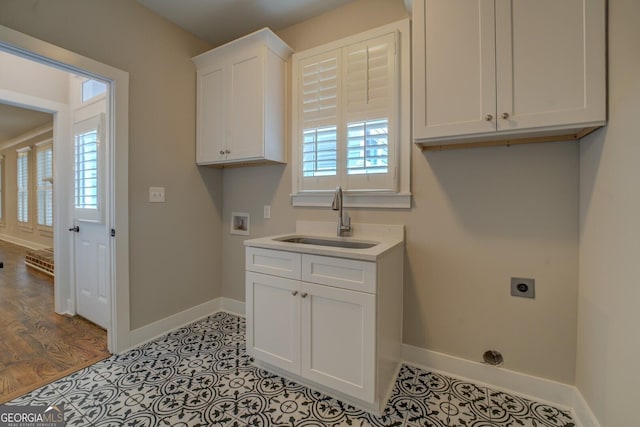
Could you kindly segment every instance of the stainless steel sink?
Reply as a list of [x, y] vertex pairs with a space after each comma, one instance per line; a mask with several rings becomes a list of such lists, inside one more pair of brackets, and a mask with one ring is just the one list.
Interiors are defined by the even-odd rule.
[[366, 249], [371, 248], [379, 244], [379, 242], [369, 241], [346, 240], [342, 240], [318, 237], [302, 236], [297, 235], [295, 236], [290, 236], [274, 239], [274, 240], [283, 242], [292, 243], [336, 247], [354, 249]]

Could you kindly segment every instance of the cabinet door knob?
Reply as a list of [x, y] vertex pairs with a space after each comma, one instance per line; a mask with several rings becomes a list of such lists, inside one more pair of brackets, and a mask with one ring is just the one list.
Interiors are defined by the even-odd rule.
[[304, 291], [301, 295], [302, 298], [306, 298], [308, 294], [305, 292]]
[[487, 114], [484, 119], [485, 119], [485, 121], [489, 122], [493, 120], [493, 116], [491, 114]]
[[225, 154], [230, 154], [230, 150], [228, 149], [226, 149], [225, 152]]
[[224, 150], [220, 150], [219, 153], [220, 155], [224, 155], [225, 153], [225, 151]]
[[506, 120], [507, 119], [510, 117], [509, 113], [505, 112], [503, 114], [502, 112], [501, 118]]
[[297, 292], [299, 291], [295, 290], [290, 293], [294, 296], [295, 296], [299, 293]]

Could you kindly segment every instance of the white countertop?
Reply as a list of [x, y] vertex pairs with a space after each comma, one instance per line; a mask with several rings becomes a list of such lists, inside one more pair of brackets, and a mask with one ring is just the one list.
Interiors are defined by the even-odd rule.
[[[245, 246], [271, 249], [303, 253], [369, 261], [375, 261], [387, 251], [399, 245], [404, 244], [404, 225], [368, 224], [352, 223], [352, 235], [348, 237], [337, 237], [337, 222], [296, 221], [296, 230], [289, 233], [247, 240], [243, 241]], [[276, 240], [286, 237], [294, 237], [296, 236], [329, 238], [333, 240], [358, 241], [374, 241], [380, 243], [370, 248], [360, 249], [286, 242]]]

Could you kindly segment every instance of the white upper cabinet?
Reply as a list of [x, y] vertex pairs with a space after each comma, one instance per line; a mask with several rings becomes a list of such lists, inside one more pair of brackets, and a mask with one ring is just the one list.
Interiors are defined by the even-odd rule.
[[286, 61], [292, 53], [291, 49], [270, 30], [266, 28], [231, 42], [193, 58], [197, 68], [197, 118], [196, 163], [200, 165], [223, 166], [227, 164], [244, 164], [272, 162], [286, 163], [285, 127]]
[[414, 95], [413, 132], [415, 141], [427, 148], [442, 148], [446, 145], [482, 142], [494, 144], [496, 140], [506, 144], [522, 142], [575, 139], [606, 123], [605, 0], [413, 0], [413, 91]]

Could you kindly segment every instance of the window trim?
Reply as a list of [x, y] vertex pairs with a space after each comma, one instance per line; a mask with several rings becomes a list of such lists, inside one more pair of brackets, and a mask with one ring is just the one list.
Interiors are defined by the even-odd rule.
[[352, 190], [344, 192], [344, 207], [409, 208], [412, 202], [410, 187], [410, 163], [412, 145], [410, 130], [410, 19], [405, 19], [313, 48], [294, 54], [292, 58], [292, 104], [291, 108], [292, 118], [292, 190], [291, 197], [293, 206], [325, 207], [331, 204], [334, 190], [301, 190], [298, 179], [302, 176], [301, 153], [302, 148], [297, 136], [301, 132], [299, 115], [297, 106], [299, 73], [297, 64], [306, 58], [318, 55], [395, 32], [398, 38], [397, 43], [398, 65], [396, 78], [398, 82], [399, 95], [394, 105], [397, 130], [396, 152], [397, 156], [396, 167], [398, 191]]
[[35, 224], [42, 234], [48, 237], [52, 237], [48, 234], [53, 233], [54, 209], [55, 204], [53, 198], [53, 181], [51, 183], [52, 203], [51, 201], [52, 225], [39, 224], [40, 212], [39, 196], [40, 186], [38, 181], [39, 169], [39, 164], [38, 157], [39, 153], [47, 149], [51, 149], [52, 163], [51, 167], [52, 173], [51, 180], [53, 180], [54, 170], [53, 172], [55, 164], [53, 158], [53, 139], [48, 139], [36, 144], [35, 167], [34, 169], [35, 175], [34, 183], [36, 200], [35, 207], [36, 212], [35, 219]]

